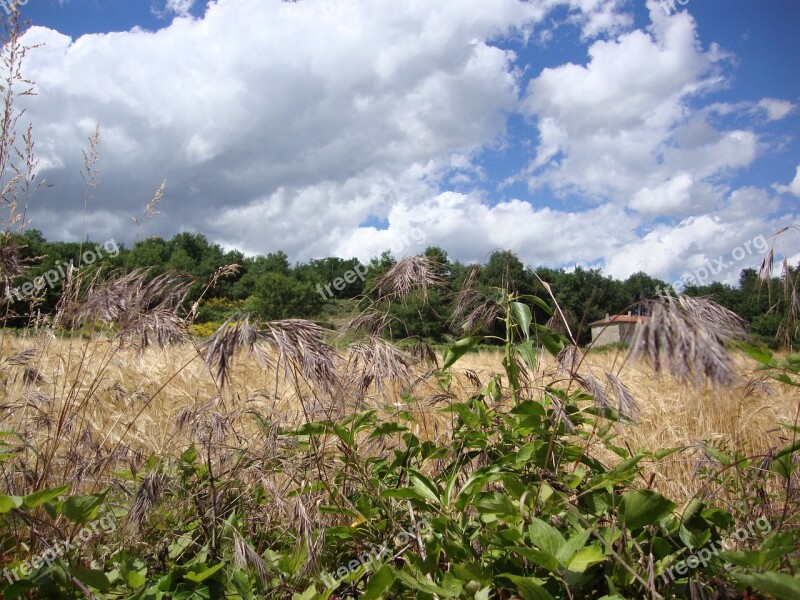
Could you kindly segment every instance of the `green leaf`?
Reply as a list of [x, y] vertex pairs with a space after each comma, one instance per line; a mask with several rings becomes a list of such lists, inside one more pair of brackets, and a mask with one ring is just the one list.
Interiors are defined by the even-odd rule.
[[666, 457], [678, 452], [681, 452], [685, 449], [677, 447], [669, 448], [663, 449], [656, 451], [653, 455], [656, 460], [661, 460]]
[[286, 432], [286, 435], [307, 436], [319, 435], [323, 434], [326, 430], [325, 424], [320, 422], [309, 422], [303, 424], [295, 430]]
[[578, 552], [586, 545], [591, 533], [589, 530], [582, 530], [571, 537], [564, 543], [555, 555], [564, 566], [568, 566]]
[[374, 429], [374, 431], [369, 435], [369, 439], [371, 439], [385, 435], [401, 432], [408, 431], [408, 428], [396, 422], [389, 421], [382, 423]]
[[125, 553], [117, 557], [118, 567], [121, 578], [131, 589], [138, 589], [146, 583], [147, 568], [145, 564], [141, 559], [128, 555]]
[[412, 472], [409, 476], [409, 480], [415, 490], [417, 490], [423, 497], [437, 505], [440, 503], [439, 493], [435, 485], [431, 479], [418, 472]]
[[604, 488], [632, 478], [640, 469], [638, 463], [644, 458], [644, 454], [638, 453], [616, 465], [612, 470], [606, 473], [601, 473], [593, 477], [589, 481], [585, 493], [594, 489]]
[[553, 596], [542, 587], [541, 580], [531, 577], [525, 577], [512, 574], [503, 574], [499, 576], [511, 581], [516, 586], [516, 590], [523, 600], [554, 600]]
[[800, 580], [782, 573], [772, 572], [767, 572], [763, 573], [749, 574], [733, 573], [730, 575], [742, 584], [752, 587], [761, 592], [769, 594], [777, 600], [797, 600], [800, 596]]
[[800, 440], [796, 440], [796, 441], [783, 447], [774, 457], [774, 459], [779, 459], [783, 457], [793, 453], [800, 450]]
[[106, 591], [111, 587], [111, 583], [105, 574], [98, 570], [77, 566], [69, 566], [68, 569], [69, 573], [81, 582], [102, 592]]
[[596, 564], [604, 562], [606, 558], [601, 549], [595, 546], [587, 546], [575, 553], [573, 557], [566, 566], [571, 571], [582, 573], [588, 568]]
[[514, 391], [518, 390], [520, 386], [519, 376], [520, 370], [516, 357], [505, 355], [501, 363], [504, 368], [508, 378], [510, 389]]
[[64, 501], [61, 508], [62, 514], [72, 521], [78, 523], [84, 523], [95, 519], [99, 508], [108, 492], [109, 488], [95, 494], [81, 495], [71, 496]]
[[137, 589], [145, 584], [147, 580], [145, 575], [137, 571], [128, 571], [125, 581], [128, 586], [133, 589]]
[[541, 402], [530, 400], [525, 400], [513, 407], [510, 412], [516, 414], [530, 416], [543, 416], [547, 413]]
[[649, 490], [632, 490], [625, 494], [622, 500], [621, 510], [626, 526], [631, 529], [636, 529], [643, 526], [657, 523], [675, 508], [676, 504], [655, 491]]
[[33, 508], [52, 500], [70, 489], [69, 484], [49, 489], [44, 489], [25, 496], [23, 499], [26, 508]]
[[554, 356], [558, 355], [559, 352], [564, 349], [565, 345], [563, 338], [546, 327], [539, 324], [534, 324], [534, 328], [537, 333], [538, 341]]
[[[464, 495], [471, 497], [482, 490], [488, 482], [495, 481], [500, 478], [500, 467], [496, 465], [493, 465], [479, 469], [472, 473], [464, 483], [457, 494], [460, 501]], [[458, 474], [460, 476], [460, 471], [455, 470], [454, 475], [453, 482], [455, 485]]]
[[250, 579], [247, 573], [241, 569], [234, 570], [231, 580], [238, 594], [238, 600], [256, 600], [256, 598], [253, 594], [253, 587], [251, 584]]
[[196, 583], [200, 583], [212, 576], [225, 566], [225, 561], [224, 561], [198, 572], [188, 572], [184, 574], [184, 578]]
[[0, 494], [0, 514], [4, 514], [23, 505], [23, 498], [16, 496], [11, 496]]
[[553, 555], [548, 552], [531, 548], [517, 547], [512, 550], [530, 562], [544, 568], [553, 573], [557, 573], [560, 565], [558, 559]]
[[456, 342], [444, 352], [442, 370], [449, 368], [451, 366], [466, 353], [473, 349], [483, 340], [483, 336], [469, 336]]
[[722, 466], [726, 467], [730, 467], [732, 463], [731, 459], [724, 453], [718, 449], [705, 444], [704, 449], [708, 454], [719, 462]]
[[385, 591], [389, 589], [395, 580], [395, 576], [390, 567], [386, 565], [382, 565], [369, 580], [366, 586], [362, 600], [377, 600], [382, 597]]
[[292, 600], [314, 600], [317, 596], [316, 588], [314, 584], [312, 584], [301, 594], [295, 592], [292, 596]]
[[193, 536], [188, 533], [184, 533], [168, 546], [169, 553], [168, 557], [172, 560], [177, 560], [184, 552], [188, 547], [192, 545], [194, 540]]
[[441, 597], [458, 597], [460, 594], [460, 589], [446, 589], [435, 584], [430, 581], [421, 573], [415, 570], [398, 570], [392, 567], [389, 567], [396, 579], [409, 588], [421, 592], [428, 594], [435, 594]]
[[530, 340], [530, 326], [532, 322], [532, 316], [530, 308], [526, 304], [519, 302], [514, 302], [510, 303], [511, 315], [513, 319], [521, 328], [526, 340]]
[[347, 425], [352, 424], [353, 431], [359, 431], [365, 427], [367, 427], [374, 422], [374, 418], [373, 418], [377, 411], [374, 409], [368, 409], [355, 414], [344, 419], [343, 423]]
[[549, 524], [533, 516], [531, 522], [528, 528], [528, 534], [532, 543], [547, 553], [555, 557], [559, 552], [566, 542], [566, 540], [558, 530]]
[[392, 498], [397, 499], [416, 500], [425, 504], [427, 498], [414, 489], [410, 488], [398, 488], [396, 489], [387, 489], [380, 492], [380, 497], [387, 499]]
[[529, 301], [534, 304], [541, 309], [551, 317], [554, 313], [553, 309], [541, 298], [537, 296], [533, 295], [522, 295], [518, 297], [521, 300], [525, 300]]
[[777, 374], [773, 373], [769, 375], [771, 378], [776, 380], [787, 385], [793, 386], [796, 385], [795, 381], [788, 376], [784, 373]]
[[537, 364], [537, 349], [534, 342], [531, 339], [523, 343], [516, 344], [514, 348], [516, 353], [519, 354], [525, 363], [530, 369], [535, 371]]
[[771, 366], [775, 364], [775, 362], [772, 354], [767, 348], [759, 348], [746, 344], [742, 344], [742, 347], [747, 354], [756, 361], [764, 365]]
[[[212, 600], [211, 591], [208, 586], [192, 587], [191, 588], [184, 584], [179, 584], [176, 589], [172, 597], [173, 600]], [[215, 599], [219, 597], [216, 595]]]

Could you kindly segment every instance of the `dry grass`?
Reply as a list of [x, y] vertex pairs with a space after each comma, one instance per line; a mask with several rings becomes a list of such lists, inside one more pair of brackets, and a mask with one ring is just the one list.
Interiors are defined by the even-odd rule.
[[[258, 428], [250, 413], [255, 412], [277, 426], [299, 425], [309, 416], [308, 389], [301, 388], [293, 378], [269, 368], [255, 356], [242, 356], [229, 367], [227, 385], [222, 389], [208, 371], [199, 347], [188, 343], [165, 350], [121, 348], [105, 340], [62, 339], [44, 336], [18, 337], [4, 335], [0, 347], [0, 405], [4, 422], [18, 430], [46, 454], [53, 440], [60, 439], [59, 447], [53, 449], [53, 472], [74, 483], [92, 476], [94, 485], [101, 485], [114, 469], [139, 469], [148, 455], [178, 454], [199, 438], [210, 436], [233, 448], [247, 440]], [[743, 446], [753, 454], [781, 444], [779, 422], [793, 421], [799, 401], [789, 388], [777, 383], [748, 383], [754, 365], [741, 355], [734, 358], [743, 383], [729, 388], [687, 387], [665, 376], [659, 377], [644, 363], [623, 364], [625, 355], [592, 353], [580, 372], [594, 375], [612, 397], [615, 383], [600, 374], [614, 372], [639, 402], [639, 424], [619, 427], [617, 441], [635, 449], [655, 450], [683, 446], [688, 450], [670, 457], [655, 470], [654, 487], [680, 501], [705, 491], [695, 473], [704, 454], [696, 446], [704, 440], [731, 447]], [[360, 380], [357, 394], [335, 398], [340, 413], [370, 406], [380, 409], [386, 418], [396, 418], [400, 410], [409, 411], [418, 421], [410, 426], [418, 436], [430, 439], [446, 436], [452, 418], [438, 409], [477, 392], [492, 373], [501, 373], [499, 353], [483, 351], [465, 356], [457, 367], [450, 394], [443, 393], [431, 378], [418, 377], [412, 381], [404, 367], [402, 377], [380, 388]], [[559, 364], [543, 357], [538, 371], [529, 377], [533, 389], [557, 376]], [[413, 388], [412, 400], [402, 399], [401, 390]], [[364, 358], [357, 353], [351, 356], [351, 366]], [[347, 372], [347, 361], [340, 361], [337, 367]], [[423, 366], [417, 366], [416, 375], [424, 375]]]

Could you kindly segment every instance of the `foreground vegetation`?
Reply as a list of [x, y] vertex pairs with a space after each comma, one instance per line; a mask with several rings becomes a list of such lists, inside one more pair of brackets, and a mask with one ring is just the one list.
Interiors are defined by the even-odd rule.
[[[497, 289], [491, 298], [465, 288], [459, 309], [472, 334], [451, 345], [440, 359], [418, 347], [416, 361], [379, 337], [388, 315], [365, 312], [350, 326], [359, 337], [341, 354], [323, 341], [323, 330], [309, 321], [230, 320], [206, 342], [174, 345], [173, 331], [187, 283], [179, 279], [159, 279], [162, 295], [155, 299], [144, 277], [100, 283], [61, 307], [58, 322], [84, 327], [85, 337], [52, 337], [47, 328], [1, 339], [5, 378], [3, 476], [3, 597], [186, 598], [665, 598], [798, 597], [798, 489], [798, 355], [779, 358], [751, 347], [737, 359], [721, 345], [743, 334], [740, 320], [715, 304], [686, 296], [650, 304], [651, 326], [642, 329], [631, 355], [584, 355], [568, 336], [532, 322], [531, 304], [558, 315], [556, 303]], [[752, 401], [765, 420], [746, 415], [709, 424], [705, 439], [687, 439], [665, 448], [637, 428], [660, 431], [700, 398], [712, 405], [724, 396], [742, 411]], [[438, 281], [431, 261], [415, 257], [401, 262], [381, 281], [382, 299], [395, 299]], [[642, 406], [624, 376], [629, 371], [651, 379], [664, 368], [687, 384], [661, 379], [660, 390], [694, 390], [678, 405]], [[500, 350], [478, 366], [472, 348], [497, 332]], [[662, 411], [661, 422], [649, 422], [654, 409]]]

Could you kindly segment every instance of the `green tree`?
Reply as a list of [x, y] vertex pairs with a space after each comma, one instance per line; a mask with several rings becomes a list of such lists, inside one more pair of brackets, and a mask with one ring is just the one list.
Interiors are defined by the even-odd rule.
[[533, 290], [533, 277], [531, 273], [513, 252], [505, 250], [495, 250], [490, 256], [485, 265], [481, 268], [478, 278], [478, 283], [485, 287], [505, 288], [520, 294], [530, 294]]
[[364, 281], [360, 278], [367, 273], [369, 267], [363, 266], [357, 258], [345, 259], [334, 257], [329, 257], [322, 259], [313, 259], [307, 263], [298, 265], [294, 268], [293, 273], [298, 279], [324, 288], [339, 278], [343, 278], [346, 273], [353, 272], [358, 275], [354, 281], [347, 283], [343, 289], [337, 290], [332, 285], [329, 289], [332, 297], [337, 299], [354, 298], [364, 292]]
[[639, 271], [629, 276], [624, 282], [622, 286], [628, 305], [633, 306], [632, 311], [638, 315], [643, 308], [635, 305], [645, 300], [656, 298], [660, 291], [666, 290], [667, 284], [660, 280], [652, 277], [642, 271]]
[[309, 318], [319, 315], [323, 302], [321, 297], [310, 283], [302, 282], [291, 276], [276, 272], [268, 272], [263, 274], [256, 280], [254, 293], [253, 297], [248, 300], [247, 309], [262, 318], [268, 320], [294, 318]]

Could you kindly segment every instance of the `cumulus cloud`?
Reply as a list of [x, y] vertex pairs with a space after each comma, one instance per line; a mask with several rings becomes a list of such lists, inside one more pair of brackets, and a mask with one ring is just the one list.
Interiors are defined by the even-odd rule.
[[[214, 214], [228, 223], [248, 205], [257, 205], [281, 190], [309, 190], [379, 171], [387, 182], [409, 170], [422, 179], [442, 177], [452, 152], [468, 155], [504, 134], [505, 113], [515, 108], [518, 91], [512, 53], [489, 44], [486, 40], [524, 26], [537, 15], [532, 6], [512, 0], [493, 3], [452, 1], [409, 7], [386, 1], [356, 2], [345, 1], [288, 3], [253, 0], [231, 0], [210, 5], [203, 20], [179, 20], [156, 32], [140, 31], [84, 36], [76, 40], [36, 26], [26, 34], [26, 42], [47, 44], [30, 56], [30, 77], [39, 82], [39, 95], [27, 102], [28, 115], [35, 124], [47, 178], [67, 190], [80, 167], [80, 152], [97, 119], [103, 128], [104, 197], [111, 197], [116, 210], [134, 212], [163, 176], [169, 179], [164, 215], [174, 221], [200, 224], [197, 217]], [[43, 210], [65, 211], [63, 198], [43, 199]], [[381, 207], [364, 206], [352, 220], [359, 222]], [[265, 250], [267, 242], [251, 240], [253, 249]]]
[[[723, 169], [746, 165], [754, 158], [757, 141], [748, 131], [717, 131], [699, 116], [693, 123], [689, 100], [721, 84], [719, 65], [726, 55], [714, 46], [704, 51], [696, 37], [696, 23], [687, 11], [666, 17], [654, 2], [650, 4], [652, 24], [649, 30], [635, 30], [612, 39], [595, 42], [589, 48], [589, 62], [585, 65], [571, 63], [546, 69], [529, 84], [524, 109], [538, 124], [540, 143], [536, 156], [529, 168], [528, 182], [532, 189], [547, 185], [566, 193], [575, 193], [601, 201], [609, 199], [624, 202], [646, 214], [659, 214], [664, 210], [689, 208], [696, 185]], [[706, 130], [703, 138], [690, 135], [702, 128]], [[697, 210], [706, 208], [705, 203], [698, 203]]]
[[[432, 3], [399, 3], [388, 0], [221, 0], [209, 4], [201, 18], [177, 18], [159, 31], [135, 30], [70, 38], [49, 28], [31, 27], [24, 41], [45, 44], [30, 53], [26, 74], [37, 83], [38, 96], [23, 99], [27, 118], [33, 122], [42, 176], [55, 185], [35, 198], [30, 214], [49, 238], [76, 239], [82, 235], [81, 151], [99, 120], [101, 127], [101, 185], [89, 207], [87, 234], [94, 239], [132, 239], [130, 215], [138, 215], [163, 179], [169, 180], [159, 216], [148, 233], [172, 234], [181, 229], [198, 231], [227, 246], [259, 254], [283, 248], [293, 261], [333, 254], [367, 259], [390, 247], [401, 253], [417, 252], [412, 232], [423, 231], [426, 243], [440, 245], [461, 260], [477, 259], [498, 246], [515, 250], [531, 265], [597, 265], [621, 277], [641, 268], [664, 278], [694, 256], [705, 256], [707, 243], [757, 230], [777, 201], [756, 186], [730, 186], [726, 177], [751, 165], [766, 144], [744, 119], [734, 127], [720, 124], [720, 114], [752, 114], [755, 107], [770, 120], [788, 116], [793, 105], [772, 97], [740, 106], [702, 103], [705, 95], [726, 85], [730, 58], [720, 47], [700, 44], [695, 22], [687, 10], [667, 15], [655, 0], [649, 0], [650, 26], [637, 30], [627, 3], [621, 0], [442, 0]], [[505, 151], [509, 143], [509, 115], [523, 115], [529, 123], [517, 136], [531, 149], [531, 163], [519, 176], [534, 193], [521, 197], [500, 196], [481, 161], [488, 153]], [[546, 37], [554, 13], [566, 18], [552, 27], [574, 27], [576, 37], [588, 43], [586, 64], [554, 64], [535, 73], [514, 49]], [[170, 0], [164, 5], [173, 16], [189, 16], [194, 1]], [[565, 198], [565, 206], [536, 204], [539, 190]], [[768, 208], [760, 217], [751, 211], [755, 201]]]
[[798, 165], [796, 169], [795, 176], [793, 180], [787, 185], [778, 184], [774, 184], [773, 187], [778, 193], [785, 194], [791, 194], [800, 197], [800, 165]]

